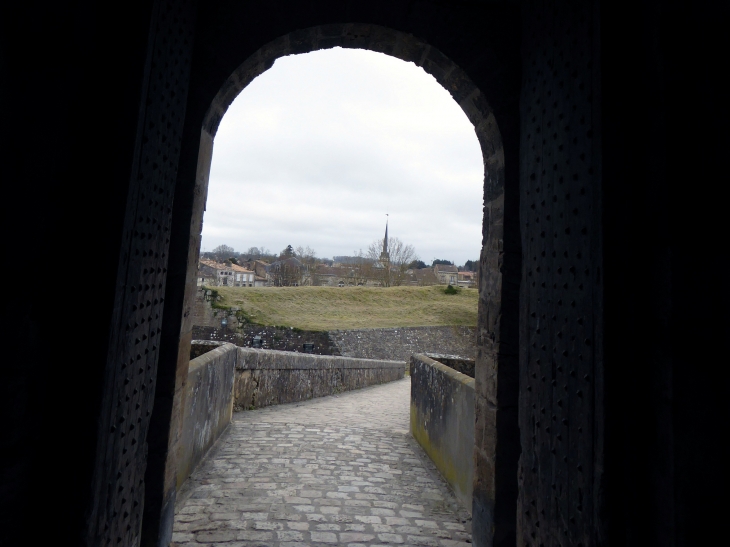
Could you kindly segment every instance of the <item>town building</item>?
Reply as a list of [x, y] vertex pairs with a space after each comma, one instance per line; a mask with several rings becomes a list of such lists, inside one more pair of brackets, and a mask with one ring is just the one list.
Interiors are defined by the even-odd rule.
[[453, 265], [438, 264], [433, 266], [433, 272], [437, 279], [439, 284], [457, 285], [458, 275], [458, 268]]
[[477, 274], [476, 272], [466, 271], [459, 271], [457, 281], [458, 286], [463, 287], [476, 287]]
[[241, 266], [230, 263], [218, 263], [212, 260], [205, 259], [201, 259], [198, 270], [197, 283], [198, 286], [222, 286], [253, 287], [255, 282], [255, 272]]
[[425, 268], [421, 268], [411, 269], [406, 272], [408, 276], [408, 284], [415, 286], [427, 286], [440, 284], [435, 274], [433, 268], [429, 267]]

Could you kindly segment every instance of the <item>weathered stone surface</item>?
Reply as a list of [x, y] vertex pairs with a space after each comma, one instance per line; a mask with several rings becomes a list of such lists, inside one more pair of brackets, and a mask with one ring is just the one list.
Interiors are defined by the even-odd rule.
[[191, 477], [178, 496], [174, 528], [175, 546], [204, 544], [245, 545], [262, 544], [280, 547], [299, 545], [361, 545], [404, 544], [437, 547], [468, 547], [471, 541], [469, 516], [456, 500], [432, 463], [408, 433], [409, 379], [301, 403], [275, 406], [234, 415], [231, 427], [214, 451]]
[[230, 423], [233, 409], [233, 394], [234, 372], [237, 355], [237, 347], [231, 344], [225, 344], [198, 357], [190, 362], [188, 377], [185, 387], [184, 405], [182, 415], [182, 433], [177, 455], [177, 487], [180, 487]]
[[405, 371], [405, 362], [364, 359], [357, 359], [335, 356], [325, 356], [247, 348], [238, 348], [234, 394], [236, 410], [245, 410], [277, 404], [296, 402], [392, 381], [403, 378]]
[[261, 337], [261, 348], [282, 351], [304, 352], [304, 343], [311, 343], [313, 347], [311, 353], [319, 355], [340, 355], [339, 349], [331, 340], [327, 332], [321, 331], [310, 331], [281, 326], [270, 326], [246, 324], [238, 326], [235, 314], [227, 315], [228, 325], [225, 329], [220, 327], [221, 319], [226, 316], [220, 314], [203, 325], [194, 326], [193, 331], [194, 337], [199, 340], [222, 341], [233, 343], [241, 347], [254, 347], [253, 342], [255, 337]]
[[399, 362], [356, 359], [239, 348], [232, 344], [196, 340], [191, 346], [205, 352], [190, 362], [181, 419], [181, 432], [175, 470], [178, 489], [229, 425], [235, 404], [238, 409], [249, 409], [319, 397], [403, 378], [405, 371], [404, 364]]
[[343, 356], [408, 361], [413, 353], [428, 353], [453, 354], [472, 359], [476, 356], [476, 329], [471, 327], [411, 327], [388, 329], [365, 329], [330, 331], [329, 335]]
[[471, 514], [474, 471], [474, 445], [475, 417], [474, 410], [475, 402], [474, 379], [458, 372], [447, 366], [424, 355], [413, 355], [410, 362], [411, 388], [410, 421], [411, 433], [435, 464], [462, 504]]

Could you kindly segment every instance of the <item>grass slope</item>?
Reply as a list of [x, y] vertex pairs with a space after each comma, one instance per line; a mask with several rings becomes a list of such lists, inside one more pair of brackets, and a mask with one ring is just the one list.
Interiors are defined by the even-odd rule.
[[252, 322], [265, 325], [282, 325], [308, 330], [324, 330], [421, 326], [476, 326], [478, 294], [477, 289], [465, 289], [456, 294], [445, 295], [443, 286], [401, 287], [382, 288], [360, 287], [277, 287], [253, 288], [215, 287], [223, 299], [216, 304], [222, 307], [234, 306], [242, 309]]

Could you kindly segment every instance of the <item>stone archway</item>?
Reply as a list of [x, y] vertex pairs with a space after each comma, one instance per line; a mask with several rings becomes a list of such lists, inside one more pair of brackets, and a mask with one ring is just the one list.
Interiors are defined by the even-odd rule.
[[[412, 35], [380, 26], [367, 24], [340, 24], [318, 26], [292, 32], [267, 43], [236, 68], [219, 89], [202, 120], [191, 215], [180, 222], [189, 222], [189, 231], [184, 302], [191, 302], [195, 292], [196, 270], [215, 135], [220, 122], [228, 107], [243, 89], [280, 57], [336, 47], [365, 49], [386, 54], [420, 66], [448, 91], [461, 107], [474, 127], [481, 148], [484, 165], [484, 205], [482, 250], [480, 256], [480, 292], [478, 324], [476, 390], [475, 480], [473, 505], [474, 539], [476, 544], [492, 544], [494, 534], [514, 539], [519, 439], [517, 424], [517, 295], [520, 271], [519, 229], [516, 218], [508, 219], [513, 233], [505, 235], [505, 155], [496, 117], [485, 96], [464, 71], [440, 51]], [[170, 444], [164, 468], [148, 468], [146, 479], [149, 485], [159, 473], [168, 478], [174, 465], [176, 431], [181, 427], [173, 409], [182, 407], [179, 401], [172, 405], [173, 412], [167, 426], [162, 419], [158, 426], [170, 432]], [[191, 317], [183, 312], [178, 348], [175, 401], [182, 396], [181, 383], [186, 367], [192, 328]], [[163, 508], [158, 501], [146, 500], [146, 513], [152, 520], [161, 521], [154, 514], [170, 515], [174, 501], [174, 481], [165, 478]], [[511, 308], [503, 310], [503, 301]], [[505, 270], [510, 276], [505, 283]], [[162, 517], [162, 526], [169, 519]]]

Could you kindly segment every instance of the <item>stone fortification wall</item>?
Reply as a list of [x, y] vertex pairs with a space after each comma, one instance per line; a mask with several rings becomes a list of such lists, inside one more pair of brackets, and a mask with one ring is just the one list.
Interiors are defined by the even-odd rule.
[[238, 357], [236, 366], [234, 396], [236, 410], [247, 410], [278, 404], [295, 402], [383, 383], [403, 378], [405, 373], [405, 362], [348, 358], [245, 348], [238, 348]]
[[[229, 342], [242, 347], [251, 347], [254, 336], [261, 336], [264, 349], [302, 352], [304, 342], [314, 344], [314, 355], [339, 355], [356, 358], [408, 361], [411, 355], [417, 353], [429, 353], [448, 354], [468, 359], [476, 359], [476, 329], [472, 327], [433, 326], [322, 331], [308, 331], [286, 327], [266, 326], [247, 323], [241, 324], [236, 314], [237, 307], [230, 310], [216, 309], [203, 299], [203, 293], [199, 288], [193, 308], [193, 338], [199, 340], [213, 340]], [[224, 317], [227, 323], [226, 328], [221, 327]]]
[[410, 425], [412, 434], [434, 463], [453, 490], [457, 498], [471, 514], [472, 500], [474, 471], [475, 405], [475, 380], [448, 367], [424, 355], [413, 355], [410, 360], [411, 395]]
[[181, 487], [184, 482], [227, 427], [231, 420], [233, 405], [234, 372], [237, 356], [237, 347], [232, 344], [224, 344], [201, 355], [190, 362], [185, 392], [180, 447], [177, 460], [177, 489]]
[[382, 359], [408, 361], [412, 354], [421, 353], [430, 353], [449, 354], [474, 360], [476, 356], [476, 329], [471, 327], [431, 326], [433, 327], [417, 327], [329, 331], [329, 336], [340, 352], [344, 356], [373, 359]]
[[[214, 309], [211, 304], [204, 299], [204, 292], [201, 287], [198, 287], [195, 296], [194, 304], [192, 307], [192, 324], [196, 326], [216, 327], [220, 327], [222, 317], [229, 315], [226, 310], [222, 310]], [[235, 315], [230, 313], [233, 317], [235, 321]]]
[[262, 349], [271, 349], [281, 351], [295, 351], [302, 352], [304, 343], [313, 343], [313, 353], [320, 355], [340, 355], [339, 350], [330, 339], [328, 332], [314, 331], [309, 331], [280, 326], [266, 326], [251, 324], [245, 324], [236, 330], [229, 328], [198, 326], [193, 327], [193, 338], [197, 340], [212, 340], [233, 343], [241, 347], [253, 347], [254, 337], [259, 336], [262, 341]]

